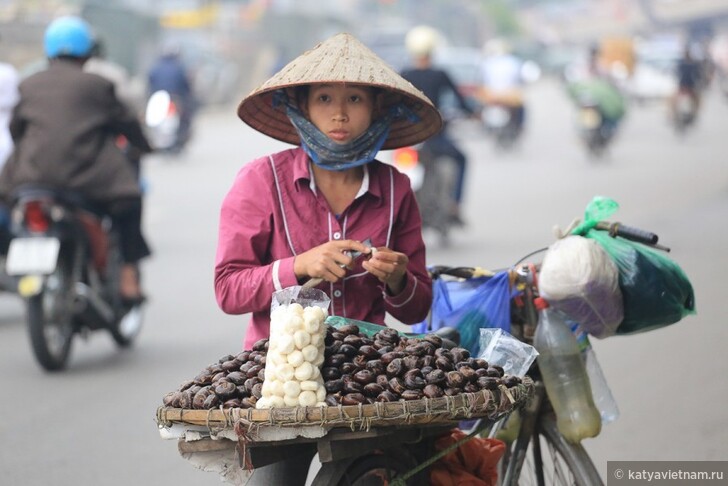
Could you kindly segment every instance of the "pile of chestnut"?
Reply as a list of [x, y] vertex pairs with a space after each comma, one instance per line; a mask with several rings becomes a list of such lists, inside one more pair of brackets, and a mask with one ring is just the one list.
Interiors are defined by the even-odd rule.
[[395, 329], [384, 328], [370, 338], [360, 333], [357, 325], [348, 325], [337, 328], [329, 328], [325, 342], [325, 359], [322, 372], [327, 392], [326, 403], [330, 405], [353, 405], [361, 403], [385, 402], [451, 396], [463, 393], [473, 393], [485, 389], [497, 389], [500, 383], [510, 388], [520, 383], [520, 378], [513, 376], [505, 376], [502, 367], [488, 364], [484, 359], [471, 357], [468, 350], [458, 347], [447, 349], [443, 346], [443, 340], [437, 334], [428, 334], [421, 338], [401, 336]]
[[[327, 393], [325, 403], [332, 406], [365, 404], [439, 397], [497, 389], [500, 384], [509, 388], [521, 383], [520, 377], [505, 375], [501, 366], [490, 365], [484, 359], [471, 357], [468, 350], [458, 347], [446, 349], [439, 335], [431, 334], [421, 337], [407, 337], [390, 328], [383, 328], [371, 337], [367, 337], [355, 324], [338, 327], [327, 325], [324, 356], [321, 372]], [[193, 409], [232, 408], [255, 408], [256, 401], [262, 397], [268, 340], [262, 339], [254, 344], [253, 349], [240, 352], [236, 355], [226, 355], [204, 369], [197, 376], [163, 398], [163, 404], [169, 407]]]

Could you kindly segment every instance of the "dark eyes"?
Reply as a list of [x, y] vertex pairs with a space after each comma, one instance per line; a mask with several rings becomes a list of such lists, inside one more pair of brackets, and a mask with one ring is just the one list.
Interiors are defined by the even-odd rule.
[[[325, 103], [330, 102], [332, 101], [332, 97], [326, 94], [322, 94], [317, 97], [318, 101]], [[354, 103], [358, 103], [363, 101], [363, 97], [360, 95], [352, 95], [348, 97], [348, 101]]]

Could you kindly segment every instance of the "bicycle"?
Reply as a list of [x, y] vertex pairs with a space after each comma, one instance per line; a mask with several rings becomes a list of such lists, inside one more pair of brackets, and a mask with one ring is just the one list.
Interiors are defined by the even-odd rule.
[[[242, 410], [189, 410], [171, 409], [158, 416], [158, 424], [182, 423], [197, 426], [192, 432], [212, 435], [202, 440], [179, 440], [179, 451], [189, 460], [193, 455], [217, 454], [223, 456], [218, 462], [221, 475], [234, 471], [240, 475], [236, 484], [243, 484], [251, 471], [243, 471], [242, 465], [261, 467], [298, 454], [313, 454], [314, 449], [318, 450], [321, 467], [312, 482], [314, 486], [365, 484], [427, 484], [430, 466], [451, 449], [437, 452], [434, 442], [457, 426], [457, 422], [437, 423], [367, 428], [357, 427], [334, 428], [318, 436], [262, 437], [251, 440], [247, 438], [246, 426], [281, 424], [270, 416], [270, 422], [243, 421]], [[523, 380], [529, 383], [530, 392], [519, 401], [517, 407], [475, 420], [466, 438], [450, 447], [458, 447], [462, 441], [481, 435], [502, 440], [507, 445], [498, 466], [499, 486], [520, 484], [597, 486], [604, 484], [592, 460], [581, 445], [568, 442], [558, 430], [553, 410], [539, 373], [537, 360]], [[531, 343], [538, 323], [538, 314], [532, 301], [538, 296], [537, 277], [540, 265], [522, 261], [547, 250], [543, 248], [525, 257], [509, 269], [510, 283], [519, 287], [519, 298], [511, 300], [511, 334], [527, 343]], [[599, 223], [596, 228], [608, 230], [612, 234], [658, 247], [656, 235], [617, 224]], [[433, 278], [469, 278], [494, 276], [495, 273], [472, 267], [441, 267], [430, 268]], [[357, 415], [338, 417], [334, 406], [325, 415], [307, 417], [312, 423], [357, 419]], [[249, 424], [225, 436], [211, 433], [218, 428], [230, 432], [231, 424]], [[209, 467], [211, 462], [207, 457], [200, 461]]]
[[[491, 425], [478, 418], [470, 430], [479, 431], [491, 438], [497, 438], [506, 442], [506, 451], [499, 464], [499, 484], [503, 486], [536, 484], [541, 485], [553, 485], [566, 484], [582, 486], [598, 486], [604, 484], [593, 462], [581, 443], [574, 444], [566, 440], [556, 427], [556, 418], [538, 369], [538, 358], [527, 373], [535, 382], [535, 394], [527, 405]], [[511, 335], [528, 344], [533, 344], [533, 338], [538, 321], [538, 313], [533, 301], [538, 295], [537, 280], [539, 264], [522, 262], [548, 249], [543, 248], [524, 257], [508, 270], [512, 285], [520, 289], [520, 297], [511, 306]], [[667, 251], [666, 247], [657, 244], [658, 236], [652, 233], [616, 223], [600, 222], [596, 228], [609, 231], [612, 236], [619, 236]], [[464, 279], [494, 275], [495, 273], [476, 267], [456, 267], [437, 266], [430, 268], [433, 278], [449, 278]]]

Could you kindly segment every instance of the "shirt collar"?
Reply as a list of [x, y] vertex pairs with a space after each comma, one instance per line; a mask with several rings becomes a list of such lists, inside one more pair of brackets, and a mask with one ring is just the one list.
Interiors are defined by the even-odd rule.
[[[356, 200], [361, 196], [368, 192], [369, 188], [369, 180], [370, 180], [368, 167], [365, 165], [362, 167], [363, 171], [363, 179], [360, 188], [355, 197]], [[310, 176], [309, 183], [309, 187], [315, 195], [317, 193], [316, 189], [315, 178], [313, 174], [312, 167], [312, 163], [309, 161], [308, 167]]]
[[[308, 181], [308, 185], [312, 192], [316, 193], [316, 187], [310, 161], [304, 150], [299, 147], [295, 152], [293, 168], [293, 177], [295, 182], [304, 180]], [[377, 197], [381, 197], [381, 193], [378, 188], [378, 184], [372, 184], [373, 180], [372, 177], [376, 178], [377, 171], [375, 171], [373, 177], [370, 169], [371, 162], [362, 166], [363, 170], [363, 178], [361, 186], [355, 198], [356, 199], [362, 196], [368, 192]]]

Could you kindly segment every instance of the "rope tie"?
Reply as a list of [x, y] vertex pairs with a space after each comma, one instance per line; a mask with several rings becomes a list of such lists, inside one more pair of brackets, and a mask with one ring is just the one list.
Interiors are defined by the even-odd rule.
[[246, 432], [245, 427], [242, 422], [238, 422], [235, 427], [235, 430], [238, 437], [238, 447], [237, 445], [239, 466], [245, 470], [250, 470], [254, 469], [248, 446], [248, 444], [252, 441]]
[[156, 420], [158, 428], [169, 427], [173, 425], [172, 421], [166, 419], [166, 407], [160, 406], [157, 410], [156, 416]]
[[377, 419], [381, 419], [381, 409], [383, 406], [383, 402], [376, 402], [374, 403], [376, 416]]
[[321, 428], [326, 426], [328, 422], [328, 418], [326, 413], [326, 409], [327, 407], [323, 405], [319, 405], [320, 415], [320, 424]]
[[510, 403], [510, 405], [513, 405], [516, 401], [512, 395], [509, 389], [504, 385], [499, 385], [499, 387]]
[[215, 409], [208, 409], [206, 415], [206, 417], [205, 424], [210, 435], [214, 435], [213, 434], [210, 424], [210, 418], [211, 414]]

